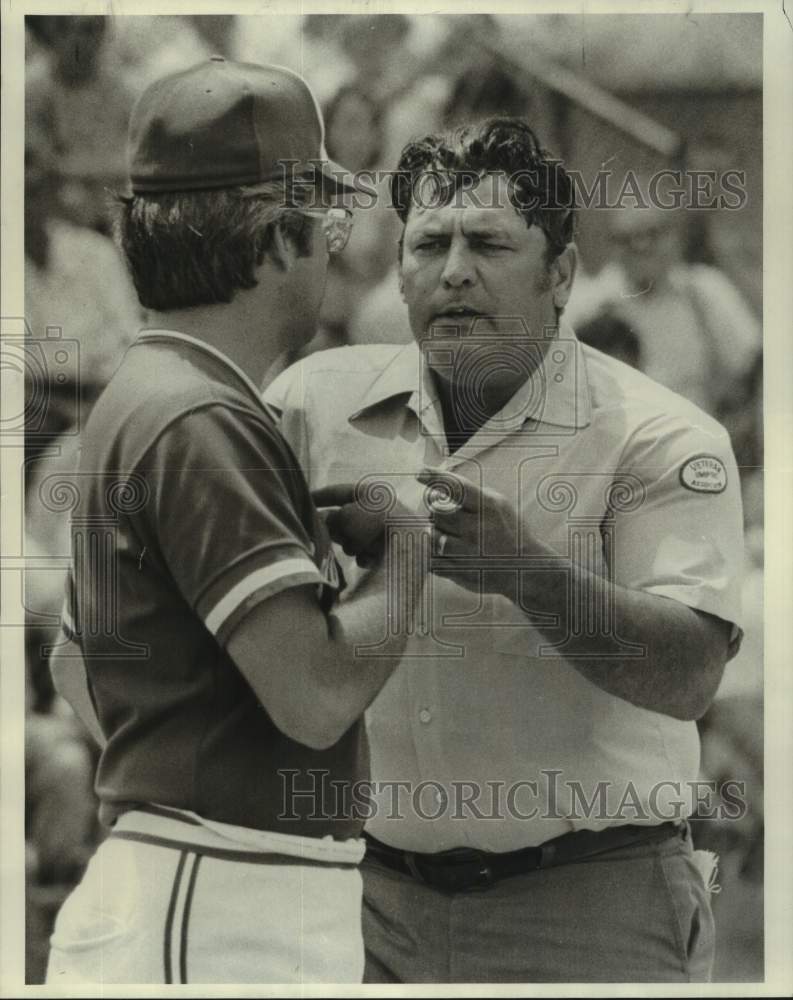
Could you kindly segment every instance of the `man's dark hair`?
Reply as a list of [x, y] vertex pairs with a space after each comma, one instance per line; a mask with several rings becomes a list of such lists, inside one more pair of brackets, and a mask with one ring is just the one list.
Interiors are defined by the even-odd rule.
[[412, 141], [403, 149], [397, 169], [391, 181], [392, 203], [404, 224], [412, 206], [439, 207], [452, 201], [456, 193], [487, 173], [503, 173], [509, 181], [509, 199], [516, 211], [524, 217], [528, 226], [537, 225], [548, 238], [548, 263], [558, 257], [575, 236], [575, 205], [573, 184], [561, 163], [542, 147], [529, 125], [520, 118], [491, 118], [476, 125], [459, 128], [447, 133], [431, 135]]
[[611, 310], [606, 308], [576, 329], [576, 336], [583, 343], [593, 347], [610, 356], [615, 357], [636, 368], [641, 368], [641, 350], [638, 338], [631, 327]]
[[277, 241], [277, 233], [294, 247], [299, 256], [309, 256], [312, 220], [301, 213], [295, 198], [289, 203], [282, 183], [258, 186], [255, 192], [241, 188], [206, 191], [147, 194], [123, 200], [116, 225], [117, 238], [128, 264], [141, 305], [160, 311], [231, 302], [235, 292], [256, 287], [255, 271], [268, 256], [281, 269], [285, 266]]

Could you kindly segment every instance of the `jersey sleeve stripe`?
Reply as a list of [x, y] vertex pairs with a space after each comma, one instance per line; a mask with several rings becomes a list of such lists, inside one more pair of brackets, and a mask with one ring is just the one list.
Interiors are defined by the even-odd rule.
[[322, 578], [316, 566], [307, 558], [282, 559], [274, 564], [255, 571], [236, 584], [207, 614], [204, 619], [206, 627], [215, 635], [219, 633], [223, 625], [239, 606], [255, 593], [267, 589], [277, 582], [281, 585], [274, 589], [281, 590], [287, 578], [295, 577], [295, 585], [302, 583], [323, 583]]

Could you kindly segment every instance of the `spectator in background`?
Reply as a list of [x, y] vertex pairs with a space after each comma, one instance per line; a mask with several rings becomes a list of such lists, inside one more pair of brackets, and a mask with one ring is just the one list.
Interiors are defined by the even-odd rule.
[[125, 171], [124, 156], [127, 122], [135, 94], [114, 59], [110, 42], [116, 19], [102, 16], [48, 17], [27, 18], [34, 36], [45, 45], [50, 58], [37, 60], [27, 75], [26, 85], [34, 100], [50, 106], [55, 128], [55, 143], [64, 184], [62, 199], [76, 222], [109, 233], [108, 192], [121, 185]]
[[126, 16], [113, 18], [113, 26], [108, 38], [117, 72], [123, 76], [129, 88], [136, 97], [152, 82], [164, 75], [184, 69], [216, 53], [224, 55], [229, 44], [228, 36], [233, 28], [234, 17], [194, 17], [159, 15], [155, 16]]
[[340, 37], [345, 18], [337, 15], [310, 15], [302, 16], [280, 15], [276, 17], [266, 16], [236, 17], [232, 51], [236, 59], [245, 62], [267, 63], [274, 62], [306, 75], [316, 82], [314, 93], [321, 105], [325, 106], [339, 88], [354, 79], [355, 72], [341, 46]]
[[447, 128], [478, 121], [487, 118], [497, 116], [529, 117], [532, 109], [532, 99], [524, 82], [504, 58], [495, 55], [490, 57], [473, 72], [466, 70], [457, 76], [444, 116]]
[[344, 85], [328, 104], [325, 110], [326, 131], [325, 135], [326, 145], [330, 157], [338, 162], [343, 162], [353, 171], [370, 170], [380, 163], [384, 136], [383, 131], [382, 110], [378, 101], [373, 98], [367, 89], [357, 83]]
[[[386, 123], [386, 145], [383, 152], [384, 161], [389, 164], [397, 162], [405, 142], [414, 136], [437, 131], [459, 121], [462, 108], [455, 105], [455, 90], [461, 101], [469, 97], [460, 90], [476, 89], [484, 66], [489, 66], [494, 58], [500, 61], [497, 51], [500, 38], [500, 29], [493, 15], [478, 14], [464, 17], [446, 15], [435, 18], [413, 18], [411, 37], [415, 48], [422, 53], [405, 76], [402, 89], [390, 89]], [[478, 118], [501, 113], [500, 109], [480, 108]], [[470, 78], [468, 87], [459, 83], [464, 77]]]
[[318, 15], [236, 17], [230, 45], [236, 59], [261, 63], [273, 61], [305, 74], [317, 81], [315, 95], [324, 107], [343, 86], [358, 84], [377, 101], [390, 100], [416, 77], [418, 61], [414, 52], [413, 37], [417, 31], [417, 22], [425, 22], [434, 18], [412, 18], [401, 15]]
[[231, 57], [234, 41], [236, 18], [232, 15], [195, 15], [190, 17], [190, 21], [212, 53], [226, 57]]
[[377, 182], [376, 171], [380, 167], [384, 136], [383, 110], [380, 103], [372, 97], [368, 89], [359, 83], [345, 84], [324, 109], [326, 128], [326, 146], [329, 157], [336, 162], [343, 163], [352, 171], [364, 171], [368, 173], [367, 181], [373, 190], [377, 188], [377, 203], [369, 204], [356, 214], [356, 225], [345, 253], [332, 258], [329, 265], [326, 288], [320, 314], [320, 328], [317, 335], [300, 356], [322, 349], [344, 345], [349, 339], [349, 318], [355, 314], [360, 302], [368, 295], [374, 280], [382, 274], [384, 257], [390, 254], [397, 235], [392, 213], [387, 210], [387, 182]]
[[340, 46], [353, 67], [354, 79], [366, 85], [375, 99], [382, 101], [390, 98], [412, 81], [419, 66], [411, 54], [408, 42], [412, 27], [411, 18], [401, 14], [343, 16], [339, 37]]
[[[737, 211], [721, 207], [688, 211], [688, 237], [685, 258], [719, 268], [738, 289], [758, 316], [762, 314], [762, 227], [751, 224], [751, 207], [748, 203], [743, 210]], [[714, 130], [706, 133], [688, 148], [686, 168], [723, 176], [737, 167], [735, 150], [725, 146], [723, 136]]]
[[719, 269], [700, 264], [687, 264], [683, 257], [683, 238], [681, 213], [654, 207], [629, 207], [614, 211], [609, 232], [614, 252], [613, 259], [597, 276], [583, 283], [579, 293], [574, 292], [568, 310], [571, 324], [579, 327], [607, 307], [633, 331], [639, 342], [642, 371], [728, 425], [730, 414], [746, 405], [748, 380], [762, 345], [759, 323], [739, 292]]
[[[71, 371], [65, 371], [70, 387], [60, 395], [72, 402], [76, 397], [71, 387], [77, 381], [88, 398], [106, 383], [137, 330], [142, 317], [128, 274], [112, 242], [101, 234], [77, 225], [65, 216], [61, 198], [63, 181], [52, 144], [43, 129], [30, 128], [26, 137], [25, 164], [25, 311], [28, 325], [34, 337], [45, 337], [47, 327], [60, 327], [64, 338], [79, 341], [79, 356], [73, 353]], [[77, 413], [58, 413], [56, 404], [51, 412], [58, 417], [57, 431], [75, 422]]]

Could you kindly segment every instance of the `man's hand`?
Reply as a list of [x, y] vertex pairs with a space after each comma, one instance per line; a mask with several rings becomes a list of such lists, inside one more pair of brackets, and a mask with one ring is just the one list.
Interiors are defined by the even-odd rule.
[[323, 514], [331, 539], [342, 548], [345, 554], [355, 557], [358, 565], [363, 568], [369, 568], [378, 562], [383, 554], [385, 534], [386, 513], [367, 511], [356, 502], [356, 483], [344, 483], [329, 485], [312, 491], [313, 501]]
[[467, 589], [477, 591], [481, 586], [480, 570], [509, 569], [513, 575], [515, 566], [504, 566], [504, 559], [515, 559], [519, 554], [519, 526], [516, 512], [506, 498], [494, 490], [482, 486], [451, 472], [426, 467], [416, 479], [430, 488], [429, 501], [433, 525], [432, 536], [433, 574], [451, 579]]

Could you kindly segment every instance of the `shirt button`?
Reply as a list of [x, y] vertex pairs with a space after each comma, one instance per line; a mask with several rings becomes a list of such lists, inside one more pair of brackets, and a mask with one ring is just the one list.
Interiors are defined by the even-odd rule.
[[422, 724], [427, 724], [431, 721], [432, 717], [431, 713], [428, 709], [424, 708], [419, 713], [419, 718]]

